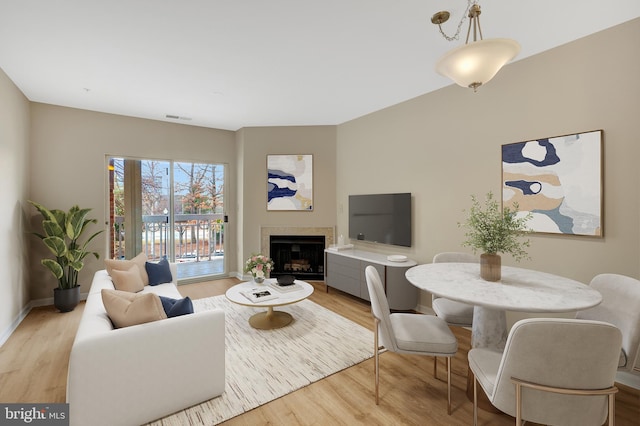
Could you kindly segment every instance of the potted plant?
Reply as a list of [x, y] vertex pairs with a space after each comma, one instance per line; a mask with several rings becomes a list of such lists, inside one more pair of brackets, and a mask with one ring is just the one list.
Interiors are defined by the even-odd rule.
[[268, 257], [264, 255], [260, 254], [254, 254], [246, 260], [245, 265], [244, 271], [252, 274], [254, 282], [259, 283], [263, 283], [265, 278], [268, 278], [268, 273], [272, 270], [274, 262]]
[[70, 312], [79, 304], [80, 290], [78, 283], [78, 274], [84, 266], [84, 258], [91, 253], [99, 260], [99, 253], [88, 251], [87, 246], [102, 230], [96, 232], [83, 242], [79, 241], [91, 223], [96, 224], [97, 219], [86, 219], [91, 209], [81, 209], [76, 205], [67, 212], [55, 209], [51, 210], [33, 201], [29, 201], [43, 216], [42, 226], [44, 234], [33, 232], [44, 244], [56, 258], [41, 258], [41, 263], [51, 271], [58, 281], [58, 287], [54, 289], [54, 306], [62, 312]]
[[484, 207], [475, 196], [471, 196], [472, 203], [467, 220], [457, 225], [466, 229], [465, 235], [466, 239], [461, 245], [471, 247], [474, 253], [481, 250], [481, 277], [488, 281], [498, 281], [501, 277], [501, 259], [499, 253], [511, 254], [517, 262], [529, 258], [525, 248], [530, 247], [530, 240], [520, 238], [531, 231], [525, 226], [532, 216], [531, 212], [523, 216], [518, 214], [519, 203], [513, 203], [511, 208], [507, 206], [500, 209], [498, 201], [494, 199], [493, 192], [488, 192], [485, 197]]

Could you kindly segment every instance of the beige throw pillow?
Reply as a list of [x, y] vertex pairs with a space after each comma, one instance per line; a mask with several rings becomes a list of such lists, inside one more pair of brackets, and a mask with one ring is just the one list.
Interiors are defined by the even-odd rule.
[[101, 293], [104, 306], [109, 317], [116, 328], [126, 327], [168, 318], [167, 317], [159, 296], [152, 293], [132, 293], [118, 290], [102, 289]]
[[135, 293], [144, 290], [144, 285], [139, 271], [139, 267], [135, 264], [133, 264], [130, 269], [125, 271], [114, 269], [111, 272], [112, 281], [116, 290], [131, 292]]
[[123, 260], [105, 259], [105, 264], [108, 274], [112, 277], [112, 270], [122, 270], [126, 271], [130, 269], [134, 264], [138, 266], [143, 285], [148, 285], [149, 283], [148, 275], [145, 268], [145, 264], [148, 259], [144, 252], [138, 255], [130, 260]]

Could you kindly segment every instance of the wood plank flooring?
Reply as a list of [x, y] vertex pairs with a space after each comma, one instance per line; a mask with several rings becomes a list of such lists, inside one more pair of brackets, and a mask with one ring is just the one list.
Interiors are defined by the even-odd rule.
[[[470, 331], [461, 328], [451, 327], [459, 341], [459, 351], [452, 363], [452, 416], [446, 414], [446, 368], [444, 359], [439, 360], [438, 378], [433, 378], [433, 359], [429, 357], [412, 356], [384, 353], [381, 357], [380, 405], [375, 405], [373, 391], [373, 358], [225, 422], [225, 425], [318, 425], [332, 424], [353, 425], [472, 425], [472, 404], [466, 397], [467, 354], [470, 343]], [[84, 306], [80, 304], [73, 312], [60, 314], [52, 307], [34, 308], [0, 350], [0, 401], [6, 403], [65, 402], [66, 378], [69, 353]], [[316, 290], [310, 299], [368, 328], [373, 328], [369, 304], [333, 289], [326, 293], [324, 283], [312, 283]], [[640, 391], [621, 386], [616, 398], [616, 425], [621, 426], [640, 425]], [[222, 294], [239, 280], [225, 279], [203, 283], [185, 285], [178, 287], [181, 293], [194, 299]], [[507, 415], [490, 413], [480, 410], [479, 425], [513, 425], [513, 419]]]

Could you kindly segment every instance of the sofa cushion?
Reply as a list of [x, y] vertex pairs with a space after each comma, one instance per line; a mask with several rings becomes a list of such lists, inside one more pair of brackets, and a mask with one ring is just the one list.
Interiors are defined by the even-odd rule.
[[129, 260], [125, 260], [105, 259], [105, 264], [108, 274], [111, 275], [113, 270], [129, 270], [134, 264], [138, 266], [141, 278], [144, 285], [148, 285], [149, 279], [146, 271], [145, 264], [148, 259], [144, 252], [139, 254], [135, 257]]
[[178, 290], [176, 285], [173, 283], [164, 283], [166, 284], [161, 284], [153, 286], [145, 286], [141, 293], [151, 293], [170, 298], [177, 299], [184, 297]]
[[163, 257], [160, 261], [156, 263], [150, 262], [145, 262], [145, 267], [148, 277], [148, 284], [154, 286], [159, 284], [170, 283], [173, 279], [169, 263], [166, 257]]
[[107, 314], [113, 323], [115, 328], [121, 328], [145, 323], [167, 318], [159, 296], [152, 293], [132, 293], [124, 291], [104, 289], [101, 292], [104, 306]]
[[163, 307], [166, 314], [168, 318], [189, 314], [191, 314], [194, 312], [193, 305], [191, 299], [187, 297], [180, 299], [174, 299], [162, 296], [159, 296]]
[[123, 270], [113, 269], [111, 272], [112, 281], [116, 290], [131, 292], [135, 293], [143, 290], [144, 286], [139, 270], [139, 267], [134, 263], [129, 270]]

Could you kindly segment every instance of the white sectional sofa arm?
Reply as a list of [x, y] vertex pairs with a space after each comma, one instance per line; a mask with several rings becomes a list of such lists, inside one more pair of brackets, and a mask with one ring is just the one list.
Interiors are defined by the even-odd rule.
[[223, 393], [225, 385], [225, 319], [223, 310], [213, 310], [186, 315], [129, 327], [85, 335], [75, 340], [70, 356], [67, 400], [70, 404], [70, 422], [72, 426], [92, 426], [140, 425], [210, 399]]

